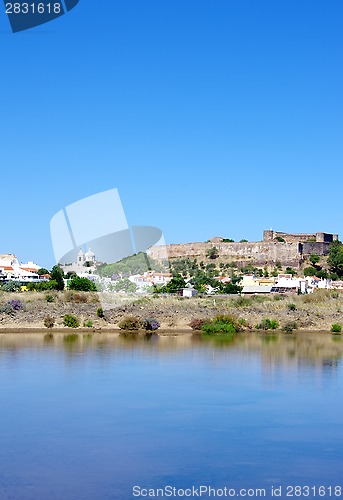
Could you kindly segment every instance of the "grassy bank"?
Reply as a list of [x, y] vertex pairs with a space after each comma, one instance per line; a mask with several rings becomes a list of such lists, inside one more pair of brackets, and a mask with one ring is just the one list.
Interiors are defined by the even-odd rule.
[[[241, 322], [244, 330], [250, 330], [267, 319], [276, 320], [281, 328], [290, 322], [296, 323], [300, 330], [323, 330], [330, 331], [332, 324], [343, 324], [343, 296], [337, 292], [322, 290], [311, 295], [271, 296], [262, 297], [220, 296], [188, 299], [174, 296], [146, 296], [142, 297], [123, 295], [117, 295], [116, 307], [105, 312], [105, 318], [99, 317], [97, 311], [101, 304], [97, 293], [87, 292], [52, 292], [0, 293], [0, 327], [43, 328], [46, 316], [55, 317], [55, 328], [64, 328], [63, 319], [66, 314], [73, 314], [79, 319], [81, 327], [86, 323], [95, 328], [115, 328], [120, 320], [129, 314], [142, 318], [150, 316], [156, 318], [164, 329], [173, 328], [187, 329], [192, 319], [197, 318], [201, 319], [212, 318], [219, 314], [228, 314], [236, 316]], [[23, 307], [11, 312], [6, 305], [14, 300], [19, 300]]]

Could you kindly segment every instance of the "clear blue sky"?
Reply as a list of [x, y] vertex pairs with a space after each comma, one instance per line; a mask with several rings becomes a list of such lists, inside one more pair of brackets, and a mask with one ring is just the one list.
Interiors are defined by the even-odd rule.
[[215, 235], [240, 239], [259, 240], [264, 228], [294, 232], [327, 231], [343, 234], [341, 207], [343, 150], [343, 4], [341, 0], [320, 1], [314, 0], [124, 0], [80, 0], [79, 5], [66, 15], [48, 24], [22, 33], [12, 34], [4, 11], [0, 11], [1, 80], [0, 114], [1, 118], [1, 252], [13, 252], [23, 261], [31, 259], [50, 267], [54, 262], [49, 225], [51, 217], [65, 205], [104, 190], [118, 188], [130, 225], [149, 225], [161, 227], [168, 243], [205, 240]]

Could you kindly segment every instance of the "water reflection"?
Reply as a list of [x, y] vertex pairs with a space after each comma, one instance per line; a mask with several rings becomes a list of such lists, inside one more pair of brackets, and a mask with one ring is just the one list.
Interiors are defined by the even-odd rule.
[[134, 350], [152, 352], [161, 356], [169, 356], [180, 351], [186, 352], [195, 351], [200, 348], [199, 353], [211, 349], [218, 356], [224, 356], [239, 352], [252, 355], [259, 355], [262, 365], [270, 365], [299, 366], [303, 365], [318, 366], [335, 369], [340, 363], [343, 355], [343, 344], [341, 336], [324, 333], [315, 333], [305, 332], [288, 334], [271, 332], [261, 333], [242, 333], [220, 337], [207, 336], [196, 333], [191, 334], [167, 335], [120, 333], [101, 333], [97, 332], [64, 334], [51, 331], [44, 335], [40, 334], [0, 334], [0, 357], [5, 355], [9, 351], [14, 355], [28, 349], [41, 352], [47, 349], [53, 349], [60, 353], [64, 352], [68, 357], [78, 357], [84, 354], [92, 354], [111, 356], [115, 356], [118, 352]]
[[172, 484], [180, 488], [200, 484], [222, 487], [264, 487], [270, 492], [271, 485], [284, 484], [312, 485], [317, 484], [335, 485], [340, 483], [343, 460], [341, 445], [343, 439], [342, 414], [342, 366], [343, 342], [328, 334], [310, 333], [240, 333], [224, 341], [195, 334], [172, 336], [143, 336], [93, 332], [68, 335], [51, 331], [46, 334], [0, 334], [0, 498], [29, 499], [131, 499], [133, 485], [156, 487]]

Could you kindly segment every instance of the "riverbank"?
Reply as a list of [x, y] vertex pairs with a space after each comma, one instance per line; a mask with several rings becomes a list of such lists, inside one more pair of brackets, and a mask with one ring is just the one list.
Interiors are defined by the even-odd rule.
[[[44, 319], [49, 316], [55, 319], [54, 331], [62, 331], [71, 330], [64, 327], [63, 319], [66, 314], [73, 314], [78, 318], [81, 326], [77, 331], [119, 331], [118, 322], [128, 316], [135, 316], [142, 319], [152, 317], [158, 320], [161, 326], [159, 332], [192, 332], [189, 324], [192, 319], [210, 319], [219, 314], [233, 314], [241, 324], [244, 330], [252, 330], [265, 319], [276, 320], [281, 328], [290, 323], [296, 324], [298, 330], [329, 332], [333, 323], [343, 323], [343, 296], [336, 291], [323, 290], [310, 295], [281, 295], [249, 297], [233, 296], [208, 296], [201, 298], [185, 298], [174, 296], [154, 296], [150, 295], [141, 297], [125, 295], [116, 295], [115, 307], [104, 311], [105, 317], [101, 318], [97, 312], [102, 305], [99, 294], [87, 292], [67, 292], [39, 293], [35, 292], [15, 293], [0, 292], [0, 332], [13, 331], [48, 331], [44, 326]], [[21, 306], [19, 310], [8, 311], [5, 306], [13, 301], [20, 301]]]

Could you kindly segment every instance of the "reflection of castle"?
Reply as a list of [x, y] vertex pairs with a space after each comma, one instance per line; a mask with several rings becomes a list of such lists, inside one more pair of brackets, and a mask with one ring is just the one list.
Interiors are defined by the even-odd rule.
[[81, 248], [79, 251], [76, 258], [76, 262], [68, 264], [61, 265], [61, 267], [65, 273], [74, 272], [79, 275], [85, 274], [89, 274], [94, 272], [96, 268], [96, 261], [95, 254], [89, 247], [88, 251], [84, 252]]

